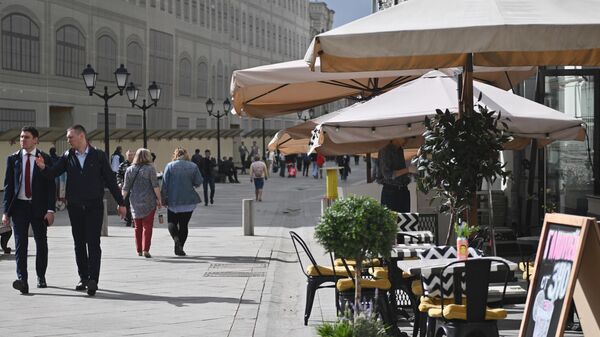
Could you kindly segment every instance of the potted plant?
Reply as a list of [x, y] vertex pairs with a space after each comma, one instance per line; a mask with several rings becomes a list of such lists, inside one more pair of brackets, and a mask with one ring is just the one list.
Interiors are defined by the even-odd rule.
[[381, 257], [389, 257], [395, 240], [397, 228], [394, 214], [373, 198], [362, 196], [349, 196], [351, 197], [336, 200], [324, 213], [319, 224], [315, 227], [315, 238], [327, 251], [342, 257], [356, 260], [355, 274], [355, 304], [356, 312], [360, 310], [361, 289], [360, 282], [363, 259]]
[[[459, 118], [448, 110], [444, 111], [438, 109], [434, 117], [425, 119], [424, 143], [421, 147], [417, 156], [414, 161], [421, 176], [417, 179], [418, 188], [425, 193], [433, 192], [433, 200], [437, 199], [441, 200], [440, 212], [450, 213], [450, 226], [458, 221], [461, 214], [465, 213], [470, 225], [476, 225], [476, 217], [469, 212], [476, 203], [476, 192], [484, 179], [491, 184], [499, 177], [505, 181], [510, 175], [510, 171], [505, 171], [505, 165], [500, 160], [500, 153], [503, 149], [503, 144], [511, 140], [510, 136], [505, 133], [507, 126], [500, 114], [490, 110], [478, 103], [476, 112], [465, 113]], [[446, 245], [450, 242], [451, 231], [449, 227]]]
[[463, 221], [461, 224], [456, 223], [454, 226], [454, 230], [456, 235], [457, 252], [457, 256], [458, 260], [467, 260], [468, 256], [468, 249], [469, 245], [468, 241], [470, 236], [478, 230], [478, 226], [469, 227], [467, 223]]

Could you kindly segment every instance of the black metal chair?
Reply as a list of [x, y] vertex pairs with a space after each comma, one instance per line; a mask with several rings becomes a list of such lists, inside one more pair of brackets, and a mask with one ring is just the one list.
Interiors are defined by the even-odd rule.
[[[315, 295], [317, 290], [323, 288], [335, 288], [338, 279], [348, 277], [352, 272], [350, 268], [338, 267], [333, 266], [333, 258], [330, 253], [331, 267], [318, 265], [315, 259], [309, 249], [305, 241], [296, 233], [293, 231], [289, 231], [290, 235], [297, 254], [299, 263], [303, 272], [307, 278], [307, 288], [304, 321], [304, 325], [307, 325], [311, 313]], [[310, 261], [310, 265], [305, 269], [298, 246], [300, 246]], [[338, 295], [336, 289], [336, 307], [338, 302]], [[328, 285], [322, 285], [326, 283], [332, 283]]]
[[[502, 295], [499, 301], [500, 308], [504, 298], [510, 269], [508, 264], [503, 260], [491, 258], [477, 258], [464, 261], [451, 262], [442, 269], [440, 275], [443, 289], [447, 289], [443, 284], [446, 279], [444, 275], [452, 275], [454, 304], [448, 304], [444, 295], [445, 291], [441, 291], [441, 304], [439, 308], [429, 309], [428, 313], [429, 317], [437, 318], [437, 326], [434, 336], [461, 337], [473, 336], [490, 337], [499, 337], [497, 320], [506, 318], [506, 310], [501, 308], [492, 309], [488, 308], [488, 289], [490, 281], [491, 263], [497, 263], [502, 264], [506, 273]], [[445, 272], [451, 267], [455, 268], [452, 273]], [[466, 303], [462, 305], [463, 291], [465, 296]], [[464, 267], [454, 267], [457, 264], [464, 264]]]

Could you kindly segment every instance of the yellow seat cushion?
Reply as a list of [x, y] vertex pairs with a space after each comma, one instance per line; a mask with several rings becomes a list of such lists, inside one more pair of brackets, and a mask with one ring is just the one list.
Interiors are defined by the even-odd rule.
[[[331, 267], [317, 265], [319, 266], [309, 265], [306, 271], [309, 276], [320, 276], [319, 272], [320, 270], [321, 275], [326, 276], [334, 276], [334, 269]], [[335, 276], [348, 277], [348, 273], [345, 267], [335, 266]], [[354, 268], [351, 266], [349, 266], [350, 271], [354, 274]]]
[[[466, 305], [449, 304], [444, 306], [443, 315], [445, 319], [452, 320], [467, 320], [467, 311]], [[507, 311], [501, 308], [494, 309], [486, 308], [485, 320], [498, 320], [503, 319], [507, 317]], [[436, 318], [442, 318], [442, 312], [441, 307], [436, 307], [428, 310], [428, 316]]]
[[[360, 279], [361, 288], [368, 289], [376, 289], [389, 290], [391, 287], [391, 282], [387, 279]], [[354, 282], [352, 278], [348, 278], [338, 280], [336, 286], [338, 291], [342, 292], [354, 289]]]
[[389, 277], [388, 267], [370, 267], [368, 271], [370, 275], [371, 275], [378, 279], [388, 279]]
[[419, 296], [423, 295], [423, 291], [422, 284], [420, 280], [413, 280], [411, 284], [411, 291], [412, 291], [414, 295]]
[[[362, 266], [364, 267], [381, 266], [381, 261], [378, 259], [374, 259], [372, 260], [364, 260]], [[342, 266], [344, 265], [342, 259], [337, 258], [334, 262], [334, 266]], [[349, 266], [354, 266], [356, 265], [356, 261], [352, 259], [346, 259], [346, 264]]]
[[[420, 312], [427, 312], [431, 309], [432, 309], [436, 308], [441, 310], [441, 298], [433, 298], [426, 296], [421, 296], [420, 299], [419, 307], [418, 308]], [[444, 306], [451, 305], [449, 304], [454, 304], [454, 299], [452, 298], [444, 298]], [[462, 302], [466, 304], [466, 298], [463, 297]]]

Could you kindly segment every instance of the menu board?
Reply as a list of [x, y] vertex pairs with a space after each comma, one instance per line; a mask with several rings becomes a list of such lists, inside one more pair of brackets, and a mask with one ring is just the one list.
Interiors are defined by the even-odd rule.
[[559, 337], [563, 336], [570, 307], [573, 301], [577, 307], [579, 319], [585, 336], [600, 336], [600, 298], [597, 294], [598, 279], [600, 281], [600, 269], [597, 264], [600, 259], [600, 228], [594, 218], [585, 217], [562, 214], [547, 214], [544, 222], [536, 257], [534, 274], [530, 285], [519, 337]]
[[541, 257], [535, 266], [537, 276], [530, 288], [534, 301], [530, 304], [531, 320], [527, 327], [525, 337], [538, 337], [555, 336], [562, 310], [565, 305], [565, 297], [571, 276], [574, 272], [574, 261], [578, 256], [577, 250], [580, 240], [581, 230], [580, 228], [550, 223]]

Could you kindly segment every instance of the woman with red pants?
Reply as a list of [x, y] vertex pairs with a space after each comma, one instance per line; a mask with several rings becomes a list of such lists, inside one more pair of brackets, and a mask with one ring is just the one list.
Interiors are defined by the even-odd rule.
[[149, 149], [140, 148], [136, 152], [131, 166], [126, 170], [122, 194], [124, 198], [129, 195], [131, 211], [135, 226], [136, 249], [139, 256], [143, 256], [147, 258], [151, 257], [149, 251], [151, 243], [154, 217], [156, 209], [161, 207], [161, 196], [155, 168], [152, 164], [152, 158]]

